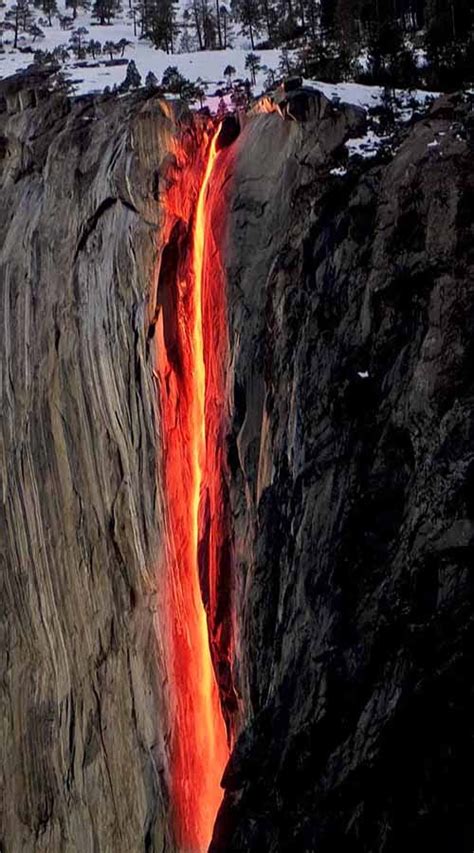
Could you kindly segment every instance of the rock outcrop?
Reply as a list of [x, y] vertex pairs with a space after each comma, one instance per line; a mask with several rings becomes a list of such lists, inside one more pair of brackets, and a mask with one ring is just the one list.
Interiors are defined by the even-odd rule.
[[[472, 345], [474, 298], [472, 293], [474, 181], [466, 104], [446, 99], [410, 129], [393, 157], [352, 165], [343, 178], [330, 172], [344, 160], [345, 139], [362, 134], [366, 117], [355, 108], [331, 105], [322, 95], [290, 97], [284, 113], [256, 113], [243, 120], [228, 171], [219, 173], [228, 207], [228, 234], [220, 249], [228, 276], [231, 431], [227, 445], [232, 513], [241, 731], [224, 777], [225, 795], [211, 844], [212, 851], [298, 851], [380, 853], [425, 849], [473, 850], [473, 787], [466, 783], [474, 755], [472, 718], [474, 485]], [[159, 603], [164, 498], [159, 482], [160, 450], [151, 336], [160, 258], [167, 243], [166, 263], [187, 237], [162, 210], [175, 137], [192, 158], [200, 148], [199, 122], [148, 95], [68, 101], [63, 95], [20, 97], [16, 90], [0, 94], [0, 299], [1, 342], [0, 551], [3, 581], [1, 689], [2, 765], [0, 848], [6, 851], [66, 851], [173, 851], [168, 818], [168, 735], [166, 667], [160, 645], [166, 615]]]

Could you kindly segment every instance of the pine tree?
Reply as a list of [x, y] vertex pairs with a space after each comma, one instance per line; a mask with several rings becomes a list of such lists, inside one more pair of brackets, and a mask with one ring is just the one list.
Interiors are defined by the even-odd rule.
[[139, 0], [136, 7], [139, 17], [141, 35], [149, 38], [156, 47], [164, 50], [168, 53], [174, 53], [174, 44], [177, 33], [176, 14], [176, 0]]
[[274, 0], [261, 0], [261, 10], [260, 8], [261, 19], [265, 26], [270, 44], [272, 45], [278, 40], [278, 12]]
[[72, 16], [64, 15], [59, 14], [58, 16], [60, 24], [61, 29], [64, 30], [68, 30], [72, 29], [73, 25], [73, 20]]
[[276, 84], [276, 75], [274, 70], [266, 66], [262, 66], [262, 68], [265, 72], [264, 90], [267, 92], [273, 90]]
[[228, 112], [227, 107], [225, 100], [221, 97], [218, 103], [217, 114], [217, 118], [221, 120], [227, 113]]
[[71, 8], [73, 13], [72, 15], [74, 21], [77, 17], [77, 11], [79, 7], [85, 10], [90, 10], [90, 0], [66, 0], [66, 8]]
[[195, 48], [195, 44], [196, 44], [194, 36], [193, 28], [188, 26], [187, 24], [183, 24], [181, 38], [179, 46], [179, 53], [187, 53], [192, 52]]
[[92, 17], [96, 19], [100, 25], [110, 24], [121, 8], [119, 0], [94, 0], [94, 4], [92, 10]]
[[297, 68], [293, 57], [289, 52], [288, 48], [283, 48], [281, 51], [279, 65], [279, 69], [281, 76], [285, 77], [289, 77], [296, 72]]
[[30, 8], [28, 0], [16, 0], [18, 1], [5, 12], [5, 28], [12, 30], [14, 35], [13, 47], [18, 48], [18, 37], [21, 32], [25, 32], [33, 25], [33, 15]]
[[232, 0], [232, 11], [240, 22], [242, 26], [242, 31], [244, 35], [250, 37], [252, 52], [255, 48], [255, 39], [260, 30], [262, 22], [261, 9], [258, 0]]
[[157, 89], [158, 87], [158, 80], [155, 74], [150, 70], [147, 74], [145, 80], [145, 87], [148, 89]]
[[185, 14], [188, 24], [194, 28], [198, 43], [199, 50], [204, 50], [204, 44], [201, 20], [201, 14], [198, 0], [193, 0], [189, 6], [185, 11]]
[[78, 59], [84, 58], [86, 54], [85, 41], [85, 37], [88, 33], [88, 30], [84, 27], [78, 27], [71, 33], [70, 42], [71, 47]]
[[249, 53], [246, 57], [245, 62], [245, 68], [250, 71], [252, 85], [256, 86], [256, 73], [261, 69], [261, 64], [260, 57], [253, 53]]
[[207, 84], [200, 79], [202, 78], [197, 78], [195, 86], [195, 93], [198, 101], [199, 99], [200, 109], [203, 109], [204, 100], [206, 96]]
[[237, 110], [246, 109], [248, 108], [250, 101], [250, 97], [249, 86], [242, 84], [238, 85], [234, 87], [230, 97], [235, 109]]
[[35, 23], [34, 22], [30, 28], [29, 28], [28, 32], [33, 38], [33, 45], [38, 38], [44, 38], [44, 31]]
[[141, 85], [141, 76], [135, 64], [134, 60], [130, 60], [127, 65], [127, 69], [125, 78], [119, 88], [120, 92], [126, 92], [133, 88], [139, 88]]
[[217, 45], [218, 49], [222, 50], [224, 46], [223, 41], [222, 29], [221, 16], [221, 11], [220, 9], [219, 0], [215, 0], [215, 17], [217, 37]]
[[138, 24], [140, 16], [139, 6], [135, 3], [133, 3], [129, 0], [130, 5], [127, 13], [127, 17], [132, 20], [133, 24], [133, 32], [135, 38], [137, 36], [138, 28]]
[[[47, 20], [48, 26], [52, 27], [52, 20], [53, 16], [57, 15], [58, 9], [56, 0], [40, 0], [42, 1], [38, 4], [45, 16]], [[37, 5], [37, 3], [34, 4]]]
[[104, 43], [103, 48], [103, 53], [109, 55], [111, 63], [116, 55], [118, 51], [117, 44], [109, 40]]
[[165, 70], [162, 77], [161, 84], [164, 90], [172, 94], [179, 94], [185, 82], [184, 76], [180, 74], [176, 66], [168, 66]]
[[401, 30], [396, 22], [390, 19], [383, 21], [372, 21], [369, 32], [368, 52], [369, 60], [373, 81], [382, 85], [386, 85], [392, 82], [392, 70], [396, 65], [396, 59], [403, 46], [403, 42]]
[[232, 79], [236, 72], [236, 69], [231, 65], [227, 65], [225, 68], [223, 73], [225, 78], [227, 79], [228, 86], [231, 87], [232, 83]]
[[101, 51], [101, 42], [97, 40], [91, 39], [87, 46], [87, 52], [91, 54], [93, 59], [95, 60], [97, 55], [100, 55]]
[[222, 37], [223, 43], [223, 48], [226, 49], [232, 46], [233, 35], [232, 22], [232, 17], [228, 10], [226, 6], [221, 6], [220, 12], [221, 20]]
[[132, 42], [124, 38], [121, 38], [116, 44], [117, 48], [120, 53], [120, 56], [123, 57], [124, 55], [125, 50], [127, 47], [132, 45]]
[[319, 26], [320, 6], [318, 0], [306, 0], [305, 6], [306, 20], [310, 38], [314, 40], [319, 36]]
[[[191, 27], [194, 31], [196, 35], [199, 50], [212, 49], [219, 45], [219, 37], [215, 11], [209, 0], [191, 0], [185, 11], [185, 22], [187, 27]], [[223, 25], [220, 9], [219, 7], [219, 24], [221, 33], [220, 38], [223, 39], [222, 31]]]
[[213, 7], [209, 1], [210, 0], [198, 0], [196, 4], [199, 11], [201, 31], [202, 33], [203, 49], [213, 49], [218, 45], [217, 24]]

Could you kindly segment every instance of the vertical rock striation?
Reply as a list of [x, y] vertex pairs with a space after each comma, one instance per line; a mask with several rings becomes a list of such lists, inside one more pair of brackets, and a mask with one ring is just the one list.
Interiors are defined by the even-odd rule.
[[149, 296], [159, 254], [161, 176], [176, 124], [164, 105], [142, 99], [77, 101], [73, 107], [59, 95], [20, 110], [13, 100], [0, 116], [1, 153], [0, 170], [1, 397], [0, 492], [2, 591], [2, 676], [1, 680], [2, 760], [1, 847], [6, 851], [135, 851], [167, 849], [164, 664], [156, 649], [163, 613], [157, 613], [157, 641], [153, 624], [160, 597], [159, 563], [162, 496], [156, 481], [155, 413], [156, 391], [147, 339]]

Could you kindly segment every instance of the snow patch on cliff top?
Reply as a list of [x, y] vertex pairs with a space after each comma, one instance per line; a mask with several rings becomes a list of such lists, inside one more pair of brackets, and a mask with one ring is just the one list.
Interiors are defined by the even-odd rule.
[[[365, 85], [347, 82], [334, 84], [305, 79], [304, 85], [311, 88], [315, 88], [322, 92], [328, 99], [361, 107], [365, 109], [373, 108], [382, 105], [384, 94], [384, 87]], [[409, 118], [415, 105], [424, 107], [437, 97], [440, 93], [421, 90], [413, 90], [409, 91], [395, 90], [395, 97], [401, 106], [401, 110], [407, 113], [403, 118]]]

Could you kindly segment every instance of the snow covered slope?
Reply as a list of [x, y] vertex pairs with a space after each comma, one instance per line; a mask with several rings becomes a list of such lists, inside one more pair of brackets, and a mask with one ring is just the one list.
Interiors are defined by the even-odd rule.
[[[134, 59], [143, 80], [149, 71], [153, 72], [160, 81], [164, 71], [170, 65], [176, 66], [183, 75], [192, 80], [199, 78], [209, 84], [209, 94], [216, 84], [224, 80], [223, 72], [228, 63], [235, 68], [237, 77], [247, 78], [249, 72], [245, 70], [245, 58], [251, 48], [245, 39], [237, 34], [233, 41], [236, 47], [222, 51], [206, 51], [168, 55], [164, 51], [155, 49], [151, 43], [134, 35], [133, 22], [127, 18], [128, 4], [124, 4], [123, 10], [110, 26], [99, 26], [93, 21], [90, 13], [79, 8], [74, 27], [86, 27], [88, 32], [84, 37], [86, 42], [93, 39], [104, 45], [107, 41], [119, 42], [123, 38], [132, 43], [124, 50], [124, 59]], [[0, 48], [0, 80], [31, 64], [34, 50], [50, 51], [61, 45], [68, 47], [71, 31], [62, 29], [58, 17], [53, 17], [51, 26], [42, 27], [45, 36], [33, 40], [33, 36], [24, 33], [19, 36], [18, 49], [13, 49], [13, 34], [6, 29], [3, 34], [3, 52]], [[89, 58], [86, 67], [79, 67], [71, 52], [70, 58], [65, 61], [64, 70], [74, 83], [75, 94], [101, 91], [107, 86], [113, 87], [124, 79], [126, 68], [120, 65], [116, 66], [107, 65], [107, 55], [100, 55], [95, 61]], [[279, 50], [258, 51], [263, 68], [257, 74], [256, 92], [262, 89], [267, 69], [277, 69], [279, 61]], [[7, 0], [3, 7], [0, 0], [0, 31], [7, 11], [13, 4], [14, 0]], [[58, 10], [60, 14], [71, 14], [71, 10], [65, 8], [65, 0], [58, 0]], [[31, 8], [37, 19], [44, 16], [40, 9]]]
[[[85, 27], [84, 41], [95, 40], [104, 45], [108, 40], [116, 43], [123, 39], [130, 42], [123, 54], [124, 64], [113, 65], [102, 52], [95, 60], [89, 57], [79, 63], [70, 49], [62, 68], [73, 85], [73, 93], [78, 95], [93, 92], [101, 92], [107, 85], [111, 88], [123, 81], [126, 71], [125, 61], [134, 60], [143, 81], [150, 70], [160, 82], [166, 68], [171, 65], [176, 66], [181, 74], [192, 81], [199, 79], [206, 84], [208, 105], [215, 110], [219, 99], [213, 96], [216, 89], [223, 83], [225, 66], [230, 65], [236, 69], [236, 77], [247, 78], [249, 73], [245, 68], [246, 57], [250, 50], [250, 45], [235, 25], [232, 41], [234, 46], [226, 50], [203, 51], [169, 54], [157, 49], [147, 40], [138, 38], [134, 33], [133, 21], [127, 16], [128, 4], [125, 0], [122, 11], [109, 26], [99, 26], [93, 20], [90, 12], [78, 7], [74, 28]], [[44, 36], [33, 39], [32, 35], [21, 33], [18, 40], [18, 49], [13, 48], [13, 33], [6, 28], [3, 33], [3, 49], [1, 32], [6, 12], [16, 0], [0, 0], [0, 80], [31, 64], [35, 50], [50, 51], [60, 46], [70, 47], [71, 30], [62, 30], [58, 15], [71, 14], [71, 8], [66, 8], [65, 0], [57, 0], [58, 14], [52, 17], [52, 26], [42, 26]], [[382, 90], [378, 87], [364, 86], [352, 83], [329, 84], [316, 81], [305, 81], [307, 85], [315, 86], [330, 98], [352, 103], [366, 108], [380, 104]], [[257, 50], [261, 64], [253, 91], [257, 96], [263, 89], [267, 73], [278, 69], [281, 53], [277, 50]], [[422, 104], [431, 93], [416, 92], [416, 100]], [[36, 20], [44, 16], [41, 10], [31, 7]], [[185, 0], [180, 0], [178, 18], [182, 16]]]

